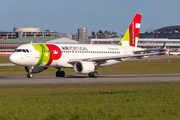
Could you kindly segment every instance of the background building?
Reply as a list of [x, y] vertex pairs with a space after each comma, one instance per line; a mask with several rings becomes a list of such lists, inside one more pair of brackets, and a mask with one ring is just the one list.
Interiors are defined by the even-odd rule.
[[65, 44], [78, 44], [78, 41], [72, 40], [73, 39], [63, 38], [53, 38], [47, 37], [49, 38], [37, 37], [27, 37], [25, 38], [19, 38], [17, 39], [4, 41], [0, 42], [0, 55], [9, 55], [19, 46], [23, 44], [30, 43], [54, 43], [58, 44], [56, 43]]
[[78, 37], [79, 41], [81, 39], [88, 39], [88, 29], [87, 29], [83, 27], [83, 28], [78, 29]]
[[106, 39], [80, 39], [79, 42], [81, 44], [118, 44], [121, 40], [123, 38], [108, 38]]
[[[40, 31], [40, 28], [14, 28], [12, 32], [4, 32], [0, 31], [0, 50], [10, 50], [12, 51], [17, 47], [22, 44], [33, 42], [45, 43], [49, 41], [57, 43], [69, 43], [94, 44], [118, 44], [121, 40], [123, 36], [117, 36], [116, 32], [116, 36], [108, 37], [103, 37], [105, 38], [101, 37], [107, 33], [103, 31], [103, 34], [97, 34], [99, 35], [101, 39], [96, 39], [91, 36], [90, 38], [88, 35], [88, 29], [83, 27], [83, 28], [78, 29], [78, 35], [76, 32], [75, 34], [69, 33], [59, 33], [56, 31], [50, 31], [48, 30], [44, 31]], [[166, 45], [170, 50], [170, 51], [174, 51], [180, 48], [180, 26], [167, 26], [169, 27], [165, 27], [155, 30], [150, 30], [144, 33], [140, 33], [137, 46], [143, 48], [158, 48], [162, 46], [165, 41], [167, 42]], [[78, 41], [79, 39], [79, 42], [70, 42], [70, 40], [74, 40]], [[68, 38], [66, 39], [61, 39], [61, 42], [59, 38]]]
[[150, 30], [144, 33], [141, 33], [139, 34], [138, 47], [144, 48], [148, 48], [161, 47], [162, 45], [166, 40], [167, 43], [166, 44], [167, 48], [170, 48], [171, 50], [175, 50], [179, 48], [180, 48], [180, 26], [166, 26], [168, 27], [164, 27], [156, 30]]
[[50, 30], [42, 31], [41, 33], [40, 28], [13, 28], [13, 31], [0, 31], [0, 40], [9, 40], [18, 38], [27, 37], [53, 37], [53, 35], [59, 33], [56, 31], [48, 31]]
[[144, 33], [140, 33], [139, 36], [139, 38], [161, 38], [176, 39], [180, 39], [180, 26], [166, 26], [168, 27], [164, 27], [156, 30], [150, 30]]

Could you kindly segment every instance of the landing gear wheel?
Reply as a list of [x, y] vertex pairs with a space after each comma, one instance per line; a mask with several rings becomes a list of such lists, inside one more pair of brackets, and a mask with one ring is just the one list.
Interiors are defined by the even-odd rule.
[[65, 72], [63, 71], [57, 71], [56, 73], [56, 77], [65, 77]]
[[97, 78], [98, 76], [98, 72], [94, 71], [96, 72], [89, 73], [88, 75], [91, 79], [92, 77]]
[[65, 72], [63, 71], [60, 72], [61, 77], [65, 77]]
[[96, 72], [93, 72], [92, 76], [95, 78], [99, 77], [98, 76], [98, 72], [94, 71]]
[[90, 73], [87, 75], [91, 78], [92, 77], [92, 73]]
[[27, 76], [27, 78], [32, 78], [33, 76], [33, 75], [28, 73]]
[[60, 77], [60, 71], [57, 71], [56, 73], [56, 77]]
[[25, 67], [26, 72], [27, 70], [27, 76], [26, 74], [27, 78], [32, 78], [33, 77], [32, 73], [34, 68], [34, 66], [27, 66], [29, 67]]

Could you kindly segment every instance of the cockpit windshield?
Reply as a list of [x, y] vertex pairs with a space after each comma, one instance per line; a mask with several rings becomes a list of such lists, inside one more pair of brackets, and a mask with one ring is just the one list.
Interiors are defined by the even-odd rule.
[[29, 53], [29, 50], [27, 49], [17, 49], [13, 52], [20, 52]]

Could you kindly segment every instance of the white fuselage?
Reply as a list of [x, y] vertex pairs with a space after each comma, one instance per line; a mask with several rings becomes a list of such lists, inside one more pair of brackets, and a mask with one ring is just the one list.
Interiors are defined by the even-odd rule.
[[[75, 59], [89, 59], [105, 57], [110, 57], [124, 55], [130, 55], [134, 54], [133, 51], [139, 50], [143, 50], [140, 48], [127, 46], [111, 45], [102, 45], [82, 44], [25, 44], [20, 46], [13, 52], [9, 58], [11, 62], [17, 65], [24, 66], [37, 66], [48, 67], [67, 68], [65, 67], [70, 68], [74, 67], [72, 63], [69, 62], [70, 60]], [[126, 60], [130, 59], [132, 58], [126, 58], [122, 59], [110, 59], [100, 64], [100, 68], [102, 66], [107, 66], [119, 63]]]

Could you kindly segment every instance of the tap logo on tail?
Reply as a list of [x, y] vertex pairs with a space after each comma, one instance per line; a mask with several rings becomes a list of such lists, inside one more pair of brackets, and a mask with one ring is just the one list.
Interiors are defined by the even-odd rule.
[[137, 42], [138, 40], [140, 27], [142, 14], [135, 14], [135, 15], [131, 23], [124, 36], [118, 45], [126, 46], [130, 46], [137, 47]]

